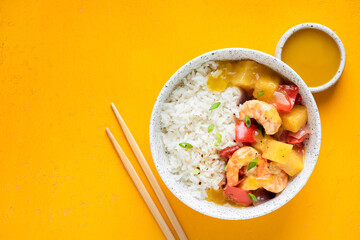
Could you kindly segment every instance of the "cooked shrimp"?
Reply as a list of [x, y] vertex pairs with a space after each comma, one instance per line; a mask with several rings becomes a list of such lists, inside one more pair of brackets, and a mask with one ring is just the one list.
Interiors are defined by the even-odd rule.
[[[245, 176], [240, 182], [240, 188], [247, 190], [255, 190], [259, 188], [263, 187], [267, 190], [274, 193], [278, 193], [284, 190], [287, 185], [288, 179], [288, 175], [277, 166], [275, 162], [270, 162], [260, 157], [259, 159], [256, 167], [255, 167], [248, 171], [244, 172]], [[245, 163], [245, 170], [247, 165], [249, 163]]]
[[244, 167], [243, 174], [246, 176], [263, 177], [269, 175], [268, 166], [268, 164], [266, 160], [262, 158], [260, 154], [256, 157], [258, 157], [257, 165], [249, 170], [247, 170], [249, 162], [244, 163]]
[[[244, 188], [246, 190], [254, 190], [260, 187], [264, 187], [268, 191], [276, 193], [280, 192], [287, 186], [288, 180], [288, 175], [283, 171], [273, 162], [268, 163], [268, 161], [262, 158], [260, 154], [252, 147], [245, 146], [237, 150], [232, 156], [229, 160], [227, 166], [226, 174], [227, 186], [233, 187], [239, 185], [241, 181], [245, 181], [240, 184], [240, 188]], [[246, 169], [248, 165], [255, 157], [258, 157], [258, 161], [256, 166], [249, 170]], [[243, 173], [244, 179], [240, 181], [239, 178], [239, 172], [244, 166]]]
[[239, 172], [242, 167], [250, 162], [255, 158], [260, 155], [259, 154], [255, 149], [251, 147], [246, 146], [237, 150], [228, 161], [226, 173], [227, 183], [230, 187], [236, 186], [240, 183], [239, 178]]
[[272, 177], [271, 183], [263, 187], [267, 190], [274, 193], [278, 193], [284, 190], [287, 185], [288, 181], [288, 176], [284, 171], [279, 168], [274, 164], [271, 164], [274, 162], [271, 162], [269, 166], [269, 172], [271, 173]]
[[266, 134], [271, 135], [275, 134], [279, 129], [282, 123], [281, 119], [277, 110], [275, 107], [265, 102], [257, 100], [249, 100], [251, 101], [247, 101], [243, 104], [239, 114], [240, 120], [244, 120], [246, 115], [247, 117], [253, 118], [264, 127]]
[[268, 164], [267, 161], [265, 159], [261, 158], [258, 159], [260, 160], [258, 160], [256, 168], [257, 172], [257, 177], [265, 177], [269, 175], [268, 166], [267, 168]]
[[256, 166], [249, 170], [247, 170], [247, 168], [248, 164], [245, 164], [244, 177], [240, 182], [240, 188], [246, 190], [255, 190], [264, 186], [270, 184], [270, 183], [272, 179], [272, 174], [270, 174], [268, 167], [268, 163], [266, 159], [261, 158], [260, 154], [258, 157], [258, 161], [256, 165]]

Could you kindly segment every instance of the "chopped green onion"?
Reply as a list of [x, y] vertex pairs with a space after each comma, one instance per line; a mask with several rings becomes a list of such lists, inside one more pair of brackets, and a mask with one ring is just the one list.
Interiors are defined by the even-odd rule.
[[198, 175], [200, 172], [201, 171], [197, 168], [196, 167], [193, 171], [194, 176], [195, 175]]
[[215, 124], [210, 124], [208, 127], [208, 133], [212, 132], [213, 131], [215, 126], [213, 125]]
[[253, 202], [258, 202], [258, 199], [255, 197], [256, 196], [251, 193], [248, 193], [248, 195], [251, 199]]
[[181, 143], [178, 145], [182, 147], [183, 148], [187, 148], [185, 149], [192, 148], [194, 147], [189, 143], [187, 143], [183, 142], [185, 143]]
[[224, 169], [226, 172], [227, 168], [227, 165], [225, 165]]
[[210, 111], [215, 109], [218, 108], [221, 103], [219, 102], [217, 102], [213, 104], [209, 109]]
[[262, 136], [265, 137], [265, 130], [262, 125], [261, 126], [259, 123], [258, 128], [261, 132]]
[[216, 135], [216, 141], [214, 145], [217, 147], [220, 146], [222, 137], [220, 133], [217, 132]]
[[247, 127], [249, 128], [251, 125], [251, 120], [249, 116], [245, 116], [245, 122]]
[[248, 171], [257, 165], [258, 159], [258, 157], [257, 157], [253, 159], [249, 164], [247, 169]]
[[222, 135], [221, 134], [217, 132], [216, 135], [217, 140], [216, 141], [214, 145], [216, 146], [220, 146], [220, 145], [222, 141]]
[[216, 135], [217, 138], [221, 140], [222, 139], [222, 135], [221, 134], [217, 132]]
[[264, 91], [261, 91], [259, 92], [257, 97], [259, 98], [264, 95]]

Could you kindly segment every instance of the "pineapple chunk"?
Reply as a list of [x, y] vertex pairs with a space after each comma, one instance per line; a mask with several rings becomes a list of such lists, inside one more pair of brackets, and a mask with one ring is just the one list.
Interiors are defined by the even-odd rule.
[[265, 135], [265, 137], [262, 136], [261, 133], [258, 132], [258, 134], [255, 138], [256, 142], [252, 144], [252, 147], [259, 151], [261, 153], [263, 153], [266, 148], [266, 144], [268, 140], [273, 140], [273, 137], [269, 136], [270, 135]]
[[296, 151], [297, 150], [292, 150], [289, 155], [286, 163], [276, 163], [278, 167], [279, 167], [287, 173], [288, 175], [293, 176], [297, 174], [302, 170], [304, 166], [303, 159], [303, 154]]
[[263, 187], [270, 184], [273, 179], [272, 176], [268, 175], [270, 176], [260, 178], [256, 178], [256, 177], [251, 175], [249, 176], [248, 176], [241, 182], [240, 187], [241, 189], [246, 190], [255, 190], [261, 187]]
[[271, 160], [275, 162], [282, 163], [286, 163], [289, 155], [290, 154], [293, 147], [293, 145], [289, 144], [288, 144], [274, 140], [267, 140], [266, 142], [264, 151], [262, 156], [267, 159]]
[[253, 89], [255, 85], [256, 77], [256, 72], [259, 67], [261, 67], [261, 65], [255, 62], [250, 60], [245, 60], [247, 61], [241, 61], [234, 64], [233, 67], [232, 71], [236, 73], [232, 76], [231, 81], [232, 85], [249, 90]]
[[249, 176], [247, 177], [241, 182], [240, 187], [241, 189], [246, 190], [255, 190], [259, 188], [260, 187], [261, 187], [258, 183], [256, 177], [252, 176]]
[[257, 184], [261, 187], [267, 186], [267, 185], [271, 184], [272, 181], [273, 183], [274, 177], [273, 175], [267, 175], [269, 176], [260, 177], [256, 178], [257, 182]]
[[308, 116], [306, 107], [302, 105], [294, 105], [294, 106], [291, 112], [290, 113], [286, 113], [282, 115], [282, 120], [283, 128], [286, 130], [288, 130], [295, 133], [297, 132], [306, 124]]
[[[278, 87], [280, 83], [280, 77], [276, 75], [264, 74], [266, 75], [260, 75], [258, 80], [257, 80], [255, 84], [255, 88], [253, 94], [254, 97], [260, 100], [266, 100], [272, 97], [275, 91]], [[263, 91], [263, 95], [259, 97], [259, 93]]]

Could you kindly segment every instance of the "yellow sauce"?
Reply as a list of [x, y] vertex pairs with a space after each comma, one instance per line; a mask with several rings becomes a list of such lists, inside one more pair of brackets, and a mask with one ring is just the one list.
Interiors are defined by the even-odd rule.
[[219, 62], [219, 65], [216, 72], [212, 74], [208, 77], [207, 86], [210, 90], [214, 91], [218, 91], [220, 92], [224, 90], [228, 87], [229, 83], [229, 79], [228, 74], [232, 69], [232, 64], [229, 62]]
[[238, 87], [247, 91], [250, 95], [254, 90], [256, 82], [259, 78], [269, 77], [274, 78], [278, 77], [280, 80], [280, 77], [273, 71], [269, 68], [254, 61], [250, 60], [242, 60], [240, 61], [218, 61], [218, 66], [216, 70], [210, 73], [208, 77], [207, 86], [210, 90], [219, 92], [223, 91], [228, 87]]
[[228, 199], [223, 191], [224, 190], [218, 189], [220, 190], [208, 189], [207, 191], [207, 195], [208, 195], [206, 199], [207, 201], [212, 202], [219, 205], [223, 205], [228, 204], [234, 207], [243, 208], [243, 206], [237, 204], [229, 200]]
[[312, 29], [303, 29], [293, 34], [286, 42], [282, 51], [282, 60], [295, 70], [306, 83], [310, 87], [316, 87], [324, 84], [333, 78], [337, 71], [340, 64], [340, 52], [336, 43], [330, 36], [320, 30]]

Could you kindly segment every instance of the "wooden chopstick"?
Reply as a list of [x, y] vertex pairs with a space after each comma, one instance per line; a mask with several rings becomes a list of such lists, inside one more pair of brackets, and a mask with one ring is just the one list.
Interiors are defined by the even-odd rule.
[[175, 239], [172, 233], [156, 206], [151, 197], [147, 191], [141, 180], [137, 174], [131, 163], [114, 137], [111, 132], [107, 127], [106, 130], [107, 134], [119, 156], [126, 169], [136, 186], [153, 215], [161, 229], [167, 239], [170, 239], [175, 240]]
[[159, 185], [148, 164], [146, 160], [134, 138], [131, 133], [114, 104], [115, 103], [111, 103], [112, 110], [113, 110], [118, 121], [130, 145], [140, 164], [144, 172], [162, 205], [180, 239], [181, 240], [187, 240], [187, 237], [170, 205], [165, 196]]

